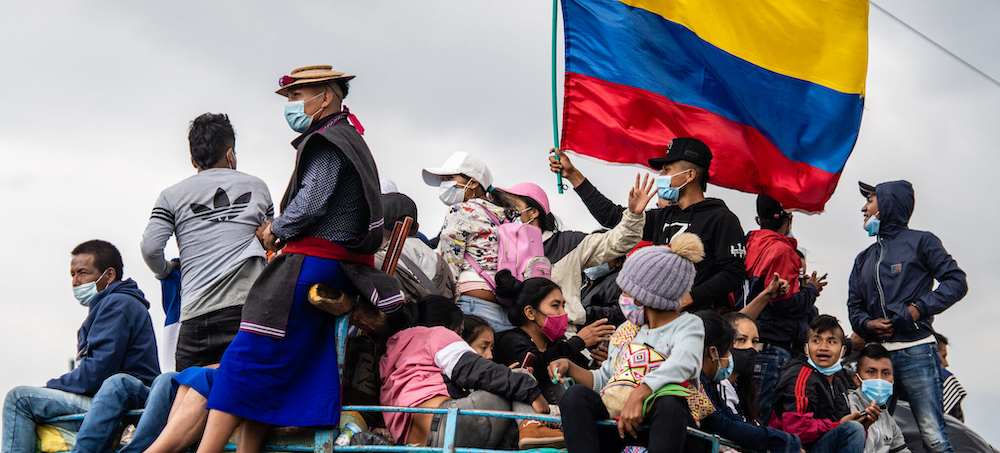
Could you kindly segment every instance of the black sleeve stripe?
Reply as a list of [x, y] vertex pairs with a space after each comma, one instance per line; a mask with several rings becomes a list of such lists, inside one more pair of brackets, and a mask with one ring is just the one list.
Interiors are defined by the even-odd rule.
[[153, 213], [150, 217], [151, 221], [153, 219], [157, 219], [162, 220], [168, 223], [173, 224], [174, 222], [173, 218], [168, 218], [162, 215], [157, 213]]

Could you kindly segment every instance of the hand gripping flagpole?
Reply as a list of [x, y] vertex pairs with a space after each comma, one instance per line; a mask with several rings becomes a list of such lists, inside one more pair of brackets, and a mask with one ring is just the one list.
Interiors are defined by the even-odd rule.
[[[559, 151], [559, 134], [558, 121], [557, 98], [557, 44], [558, 8], [559, 0], [553, 0], [552, 21], [552, 62], [551, 66], [552, 84], [552, 100], [553, 122], [554, 149]], [[560, 171], [557, 175], [557, 190], [559, 194], [563, 194], [563, 179]], [[554, 153], [556, 160], [559, 160], [558, 154]]]

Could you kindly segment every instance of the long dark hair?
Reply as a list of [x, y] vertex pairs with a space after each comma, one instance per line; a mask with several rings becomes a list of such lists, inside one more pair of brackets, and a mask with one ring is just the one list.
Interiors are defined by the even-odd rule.
[[534, 277], [521, 282], [514, 277], [508, 269], [498, 272], [495, 279], [497, 284], [496, 295], [512, 301], [508, 311], [508, 319], [515, 326], [522, 326], [528, 324], [529, 320], [524, 316], [524, 307], [530, 306], [537, 310], [540, 304], [552, 291], [561, 289], [557, 284], [548, 279], [540, 277]]
[[[741, 416], [747, 421], [757, 425], [761, 425], [758, 409], [758, 390], [752, 372], [750, 373], [740, 373], [737, 377], [733, 384], [737, 394], [739, 401], [737, 408]], [[755, 322], [754, 320], [745, 314], [737, 312], [732, 312], [722, 316], [725, 320], [729, 321], [734, 332], [736, 331], [738, 322], [745, 321]]]
[[441, 296], [429, 295], [419, 300], [417, 304], [418, 315], [416, 325], [428, 327], [442, 326], [457, 332], [463, 326], [464, 314], [452, 299]]

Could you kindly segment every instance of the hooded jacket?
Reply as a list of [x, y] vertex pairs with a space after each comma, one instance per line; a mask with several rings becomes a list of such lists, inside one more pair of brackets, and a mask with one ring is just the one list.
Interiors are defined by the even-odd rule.
[[[878, 420], [868, 428], [864, 452], [869, 453], [910, 453], [900, 428], [884, 406], [882, 406], [882, 412]], [[852, 411], [863, 411], [871, 403], [859, 387], [849, 393], [848, 397], [850, 406]]]
[[[895, 330], [891, 342], [908, 342], [923, 339], [932, 334], [933, 316], [944, 311], [964, 296], [968, 289], [966, 276], [935, 235], [929, 232], [908, 229], [908, 223], [915, 205], [913, 186], [907, 181], [894, 181], [880, 184], [875, 188], [881, 222], [876, 242], [859, 254], [855, 261], [849, 282], [848, 307], [852, 329], [870, 341], [877, 340], [876, 336], [867, 330], [866, 323], [874, 319], [885, 318], [890, 319]], [[920, 312], [920, 319], [914, 323], [908, 308], [914, 304]], [[932, 289], [935, 280], [939, 281], [937, 289]]]
[[[684, 310], [691, 312], [716, 307], [731, 308], [730, 294], [739, 289], [745, 278], [744, 260], [746, 253], [744, 233], [738, 219], [719, 198], [707, 198], [682, 210], [679, 206], [672, 206], [645, 211], [646, 219], [642, 239], [650, 241], [655, 245], [669, 245], [675, 235], [685, 232], [697, 234], [705, 246], [705, 258], [695, 265], [696, 273], [693, 287], [690, 293], [694, 303]], [[596, 189], [589, 181], [585, 180], [575, 190], [594, 217], [605, 227], [612, 228], [621, 220], [621, 212], [626, 208], [614, 204]]]
[[45, 387], [88, 396], [93, 396], [108, 377], [118, 373], [127, 373], [141, 380], [148, 386], [160, 372], [156, 341], [151, 319], [148, 313], [149, 302], [145, 299], [143, 293], [132, 279], [114, 282], [94, 296], [89, 307], [89, 313], [78, 331], [78, 365], [74, 370], [48, 382]]
[[804, 445], [809, 445], [826, 433], [840, 425], [840, 420], [850, 412], [848, 400], [848, 385], [839, 373], [834, 375], [832, 383], [828, 381], [827, 377], [809, 365], [805, 358], [798, 357], [790, 360], [780, 375], [772, 397], [772, 416], [768, 425], [772, 428], [798, 435]]
[[783, 345], [797, 344], [804, 341], [806, 331], [800, 326], [807, 325], [818, 294], [817, 288], [813, 284], [800, 285], [798, 277], [802, 261], [796, 252], [797, 240], [766, 229], [751, 231], [748, 237], [747, 245], [746, 268], [749, 280], [749, 291], [745, 302], [752, 300], [763, 291], [771, 281], [775, 272], [790, 283], [789, 296], [781, 300], [772, 301], [765, 306], [757, 320], [762, 342]]

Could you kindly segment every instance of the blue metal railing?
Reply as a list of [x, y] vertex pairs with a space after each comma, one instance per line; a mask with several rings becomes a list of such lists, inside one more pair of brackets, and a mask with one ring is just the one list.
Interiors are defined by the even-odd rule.
[[[313, 445], [264, 445], [261, 451], [276, 452], [307, 452], [320, 453], [343, 452], [396, 452], [419, 453], [493, 453], [507, 451], [503, 450], [459, 447], [455, 445], [458, 415], [482, 416], [511, 419], [523, 419], [526, 415], [512, 412], [463, 409], [420, 408], [385, 406], [343, 406], [342, 411], [369, 412], [400, 412], [445, 415], [445, 445], [438, 447], [390, 446], [367, 445], [361, 446], [334, 446], [334, 440], [339, 432], [337, 428], [316, 430]], [[349, 314], [336, 317], [336, 325], [338, 368], [343, 377]], [[687, 435], [710, 442], [712, 453], [718, 453], [721, 445], [737, 447], [735, 443], [716, 435], [694, 428], [688, 428]], [[75, 414], [43, 420], [43, 423], [82, 421], [85, 414]], [[562, 422], [559, 416], [532, 414], [529, 418], [547, 422]], [[597, 425], [617, 426], [615, 420], [602, 420]], [[142, 414], [142, 410], [128, 411], [127, 416], [137, 417]], [[230, 452], [236, 450], [236, 444], [227, 444], [223, 451]]]

